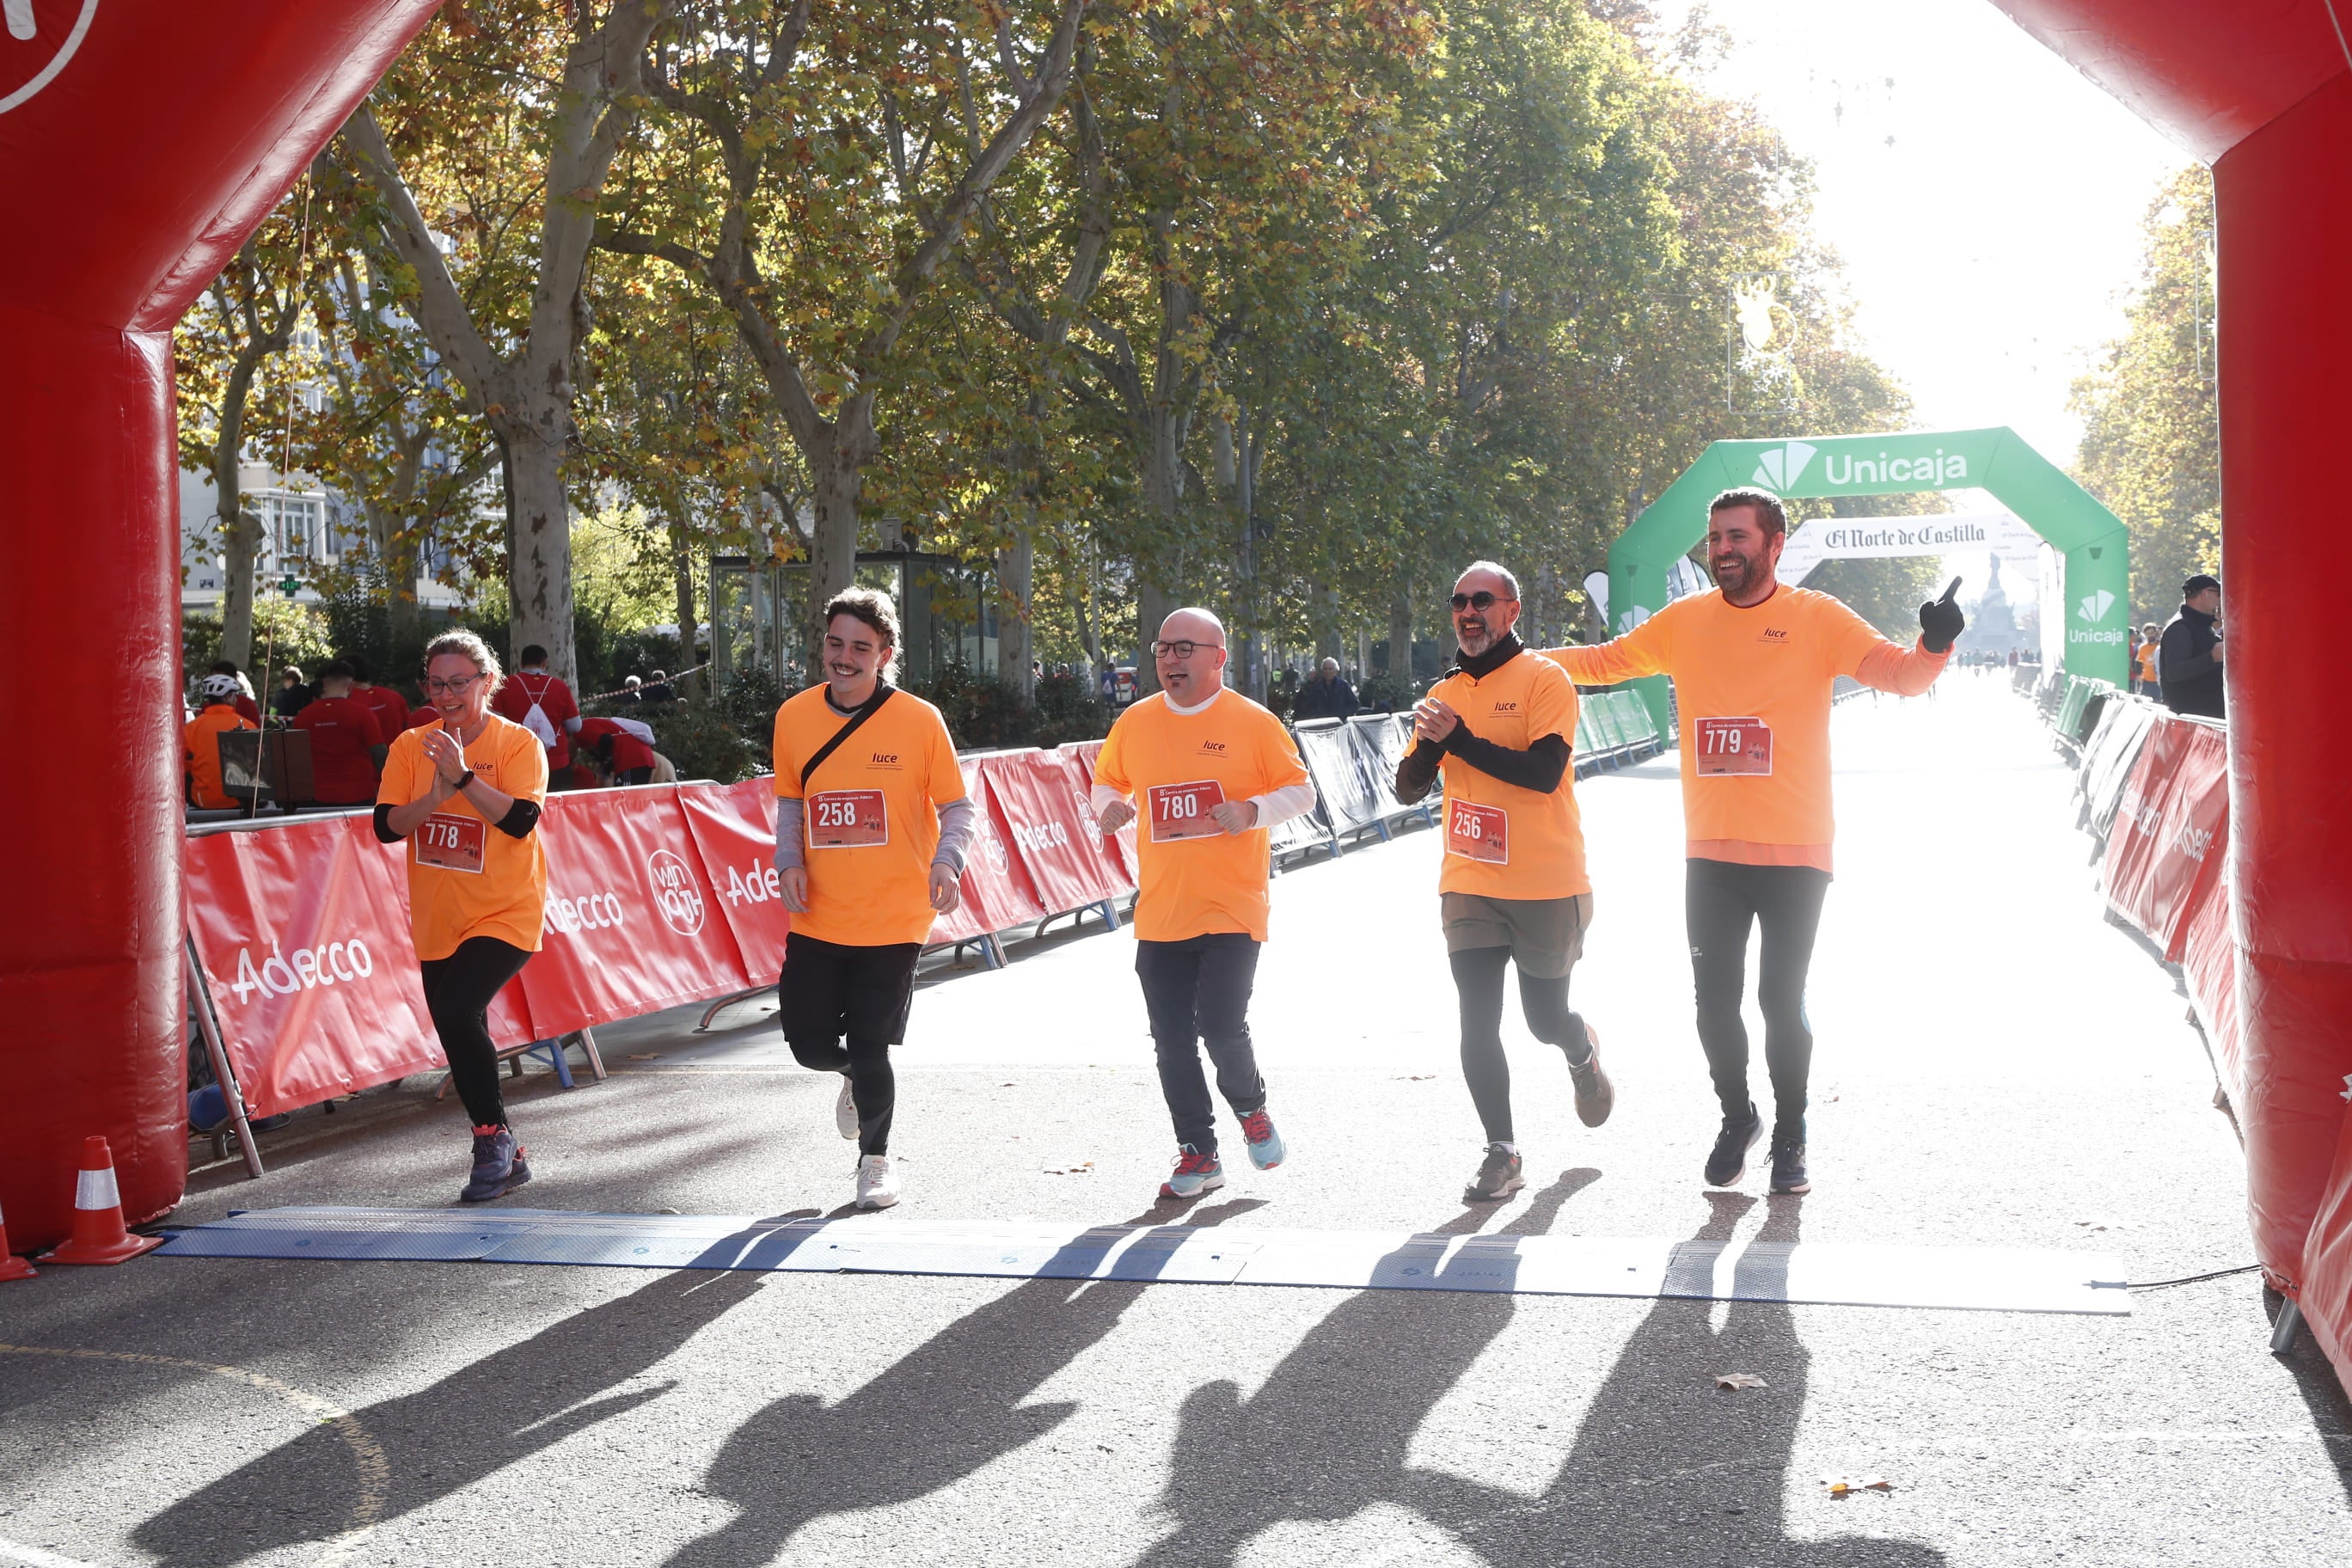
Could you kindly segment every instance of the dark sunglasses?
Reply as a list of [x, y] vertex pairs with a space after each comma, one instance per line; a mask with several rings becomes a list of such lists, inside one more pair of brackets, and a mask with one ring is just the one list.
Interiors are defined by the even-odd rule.
[[[1487, 591], [1479, 591], [1469, 595], [1456, 593], [1451, 596], [1451, 605], [1456, 612], [1471, 609], [1484, 611], [1493, 606], [1498, 601], [1498, 595]], [[1506, 600], [1502, 602], [1517, 602], [1515, 600]]]

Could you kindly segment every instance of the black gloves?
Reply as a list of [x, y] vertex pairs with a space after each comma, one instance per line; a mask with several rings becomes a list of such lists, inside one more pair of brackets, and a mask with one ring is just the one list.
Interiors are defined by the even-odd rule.
[[1923, 604], [1919, 611], [1922, 647], [1928, 652], [1941, 654], [1948, 652], [1965, 627], [1964, 614], [1952, 598], [1960, 580], [1956, 577], [1941, 597]]

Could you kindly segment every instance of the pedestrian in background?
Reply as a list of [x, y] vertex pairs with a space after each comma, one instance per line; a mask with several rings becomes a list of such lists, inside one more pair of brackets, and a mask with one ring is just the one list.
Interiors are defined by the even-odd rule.
[[289, 721], [318, 696], [318, 692], [307, 684], [304, 673], [299, 667], [289, 666], [280, 672], [279, 690], [271, 697], [269, 710], [272, 716]]
[[2175, 712], [2221, 719], [2226, 717], [2226, 696], [2223, 668], [2225, 652], [2218, 622], [2221, 596], [2219, 580], [2200, 573], [2183, 582], [2183, 605], [2161, 632], [2158, 666], [2161, 700]]
[[1313, 719], [1349, 719], [1357, 712], [1359, 704], [1354, 689], [1345, 679], [1337, 659], [1327, 657], [1321, 662], [1317, 674], [1299, 693], [1293, 712], [1294, 721]]
[[236, 687], [236, 693], [232, 705], [238, 715], [247, 721], [251, 727], [261, 727], [262, 716], [250, 682], [236, 664], [226, 659], [214, 661], [210, 668], [211, 675], [228, 679]]
[[500, 716], [524, 727], [539, 739], [547, 752], [551, 787], [560, 791], [572, 785], [571, 738], [581, 728], [582, 719], [575, 698], [568, 683], [546, 671], [547, 650], [535, 643], [521, 649], [520, 667], [500, 688], [492, 706]]
[[2133, 690], [2139, 696], [2161, 700], [2161, 688], [2158, 671], [2160, 629], [2156, 623], [2147, 623], [2140, 627], [2138, 639], [2134, 650]]
[[188, 803], [201, 809], [226, 809], [241, 804], [225, 793], [217, 737], [221, 731], [258, 729], [257, 722], [247, 720], [236, 705], [242, 694], [235, 674], [215, 672], [206, 676], [198, 688], [200, 710], [183, 728], [184, 779]]
[[290, 722], [310, 735], [314, 799], [328, 805], [366, 805], [376, 799], [380, 770], [387, 755], [390, 738], [382, 729], [374, 710], [352, 696], [354, 675], [348, 663], [339, 659], [329, 662], [320, 671], [320, 697], [302, 708]]

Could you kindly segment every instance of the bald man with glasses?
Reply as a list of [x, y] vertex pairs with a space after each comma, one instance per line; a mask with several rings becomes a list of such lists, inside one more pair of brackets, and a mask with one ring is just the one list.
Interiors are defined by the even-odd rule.
[[1500, 1036], [1506, 968], [1517, 965], [1523, 1016], [1533, 1037], [1561, 1050], [1570, 1070], [1579, 1118], [1588, 1128], [1601, 1125], [1613, 1109], [1613, 1088], [1600, 1064], [1594, 1033], [1568, 1005], [1570, 974], [1581, 953], [1593, 907], [1573, 785], [1572, 746], [1578, 721], [1578, 692], [1560, 668], [1525, 650], [1514, 630], [1520, 612], [1518, 583], [1507, 568], [1481, 560], [1461, 574], [1451, 599], [1459, 648], [1456, 663], [1415, 709], [1415, 744], [1399, 764], [1394, 791], [1400, 804], [1415, 805], [1443, 775], [1441, 919], [1459, 1005], [1462, 1068], [1487, 1142], [1481, 1164], [1464, 1192], [1465, 1203], [1499, 1202], [1525, 1185], [1512, 1115], [1510, 1070]]
[[1260, 950], [1269, 932], [1270, 828], [1313, 807], [1315, 792], [1294, 743], [1274, 713], [1222, 683], [1228, 655], [1224, 628], [1206, 609], [1186, 608], [1169, 616], [1150, 649], [1161, 689], [1121, 712], [1096, 761], [1092, 803], [1106, 836], [1136, 824], [1139, 889], [1133, 919], [1137, 960], [1163, 1089], [1178, 1143], [1175, 1169], [1160, 1188], [1160, 1196], [1189, 1200], [1224, 1184], [1213, 1100], [1199, 1056], [1203, 1046], [1216, 1069], [1218, 1089], [1240, 1123], [1253, 1164], [1265, 1170], [1281, 1163], [1286, 1149], [1266, 1110], [1267, 1091], [1256, 1065], [1246, 1016]]

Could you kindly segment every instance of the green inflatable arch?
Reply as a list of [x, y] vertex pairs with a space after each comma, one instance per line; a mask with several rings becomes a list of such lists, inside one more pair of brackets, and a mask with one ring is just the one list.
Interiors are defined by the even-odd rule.
[[[2130, 636], [2126, 538], [2121, 521], [2009, 428], [1714, 442], [1612, 544], [1607, 556], [1612, 630], [1620, 636], [1665, 605], [1668, 567], [1705, 536], [1707, 502], [1722, 489], [1758, 485], [1785, 498], [1829, 498], [1977, 488], [1988, 491], [2063, 554], [2066, 672], [2124, 684], [2127, 679]], [[1666, 681], [1660, 678], [1635, 682], [1664, 733], [1667, 731]], [[2063, 606], [2043, 605], [2045, 616]]]

